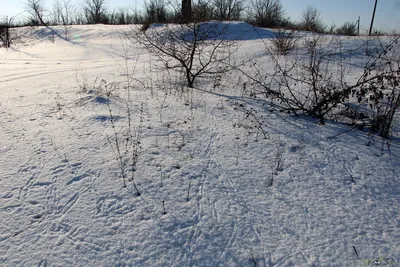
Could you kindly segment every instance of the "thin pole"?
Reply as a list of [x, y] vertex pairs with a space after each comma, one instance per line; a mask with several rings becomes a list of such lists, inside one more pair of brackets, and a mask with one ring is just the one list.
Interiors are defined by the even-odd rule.
[[369, 36], [371, 36], [373, 25], [375, 14], [378, 0], [375, 0], [375, 3], [373, 13], [370, 27], [369, 32]]
[[357, 30], [357, 34], [359, 37], [360, 33], [360, 16], [358, 17]]

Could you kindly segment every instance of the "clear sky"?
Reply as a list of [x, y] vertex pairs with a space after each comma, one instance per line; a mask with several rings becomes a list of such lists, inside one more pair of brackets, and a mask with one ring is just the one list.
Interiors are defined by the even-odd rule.
[[[292, 20], [297, 21], [301, 16], [301, 12], [309, 5], [316, 7], [321, 12], [321, 16], [325, 23], [329, 25], [334, 24], [338, 26], [344, 22], [349, 21], [356, 21], [360, 15], [361, 19], [361, 29], [366, 30], [369, 26], [375, 0], [281, 0], [283, 6], [286, 13]], [[400, 31], [400, 0], [379, 0], [376, 13], [374, 28], [389, 31], [393, 29]], [[0, 0], [0, 16], [9, 15], [15, 15], [25, 10], [27, 0]], [[107, 4], [110, 9], [121, 7], [134, 7], [135, 5], [140, 9], [143, 5], [143, 0], [106, 0]], [[47, 9], [51, 11], [54, 0], [44, 0]], [[70, 0], [77, 5], [80, 5], [84, 0]]]
[[[301, 13], [305, 8], [305, 6], [310, 5], [315, 7], [320, 11], [321, 16], [325, 23], [329, 25], [334, 24], [338, 26], [344, 22], [349, 21], [357, 21], [359, 15], [360, 16], [361, 22], [361, 28], [365, 30], [369, 28], [373, 11], [375, 0], [281, 0], [281, 2], [288, 15], [294, 20], [299, 20]], [[374, 24], [374, 28], [385, 30], [390, 30], [394, 29], [400, 32], [400, 0], [378, 0]]]

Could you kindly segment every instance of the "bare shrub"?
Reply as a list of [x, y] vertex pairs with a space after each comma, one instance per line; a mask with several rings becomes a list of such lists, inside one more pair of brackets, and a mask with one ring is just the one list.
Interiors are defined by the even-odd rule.
[[345, 22], [342, 26], [336, 29], [335, 33], [338, 34], [342, 35], [353, 36], [357, 35], [356, 26], [356, 24], [352, 22]]
[[362, 79], [362, 83], [359, 90], [353, 90], [353, 96], [357, 97], [359, 103], [368, 103], [369, 107], [373, 111], [371, 119], [371, 128], [373, 132], [378, 132], [381, 137], [388, 138], [395, 116], [400, 107], [400, 62], [399, 49], [400, 51], [399, 41], [400, 37], [396, 37], [388, 44], [380, 43], [381, 52], [374, 59], [371, 64], [365, 68]]
[[253, 96], [269, 99], [271, 105], [277, 106], [280, 110], [298, 114], [300, 113], [312, 116], [318, 118], [321, 123], [324, 123], [326, 114], [334, 108], [341, 102], [343, 97], [340, 93], [344, 87], [346, 82], [345, 71], [343, 64], [335, 65], [337, 62], [344, 59], [337, 55], [342, 48], [341, 43], [332, 41], [328, 50], [324, 50], [321, 45], [325, 40], [320, 36], [315, 35], [311, 40], [303, 41], [299, 46], [299, 53], [294, 54], [291, 58], [279, 59], [269, 48], [267, 44], [265, 44], [268, 56], [273, 65], [273, 68], [266, 70], [258, 68], [253, 68], [254, 70], [252, 74], [244, 73], [253, 83], [257, 89]]
[[285, 55], [287, 54], [296, 47], [297, 40], [298, 40], [296, 36], [295, 35], [295, 31], [279, 30], [278, 29], [275, 33], [275, 37], [271, 39], [274, 47], [275, 52], [281, 55]]
[[[381, 44], [377, 53], [367, 55], [367, 62], [357, 77], [347, 75], [350, 64], [346, 59], [351, 58], [352, 54], [361, 52], [363, 47], [353, 50], [345, 50], [340, 38], [333, 38], [329, 40], [316, 34], [313, 38], [304, 41], [298, 49], [298, 53], [289, 58], [279, 58], [265, 45], [269, 59], [273, 64], [273, 68], [263, 69], [252, 62], [252, 72], [247, 73], [241, 70], [251, 81], [254, 88], [250, 96], [263, 99], [280, 110], [295, 114], [303, 114], [317, 118], [322, 125], [326, 119], [343, 120], [339, 115], [350, 114], [354, 120], [360, 119], [367, 122], [366, 126], [370, 126], [372, 130], [379, 132], [380, 136], [387, 138], [396, 113], [400, 106], [400, 62], [398, 37], [385, 45]], [[349, 113], [349, 103], [358, 102], [365, 110], [361, 113], [352, 107]]]
[[150, 28], [151, 24], [152, 23], [146, 22], [145, 23], [144, 22], [140, 28], [140, 32], [145, 32]]

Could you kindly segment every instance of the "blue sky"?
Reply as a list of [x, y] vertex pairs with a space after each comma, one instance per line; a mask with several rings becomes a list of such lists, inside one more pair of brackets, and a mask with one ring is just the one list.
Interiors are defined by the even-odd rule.
[[[288, 16], [297, 21], [301, 16], [301, 12], [309, 5], [316, 7], [321, 12], [321, 16], [326, 24], [330, 25], [333, 24], [339, 25], [346, 21], [356, 21], [359, 15], [361, 18], [361, 28], [366, 30], [369, 26], [375, 0], [281, 0], [283, 6]], [[389, 30], [396, 29], [400, 30], [400, 0], [379, 0], [378, 3], [374, 27], [383, 30]], [[0, 16], [9, 15], [14, 15], [24, 11], [27, 0], [0, 0]], [[143, 0], [106, 0], [108, 7], [112, 9], [119, 7], [134, 7], [135, 5], [139, 8], [143, 6]], [[44, 0], [47, 9], [51, 9], [53, 5], [53, 0]], [[84, 0], [70, 0], [78, 5]]]
[[[310, 5], [315, 7], [320, 11], [321, 16], [325, 23], [329, 25], [334, 24], [338, 26], [344, 22], [349, 21], [357, 21], [359, 15], [361, 19], [361, 28], [369, 28], [375, 0], [281, 0], [283, 6], [287, 13], [293, 20], [297, 20], [301, 17], [301, 13], [305, 8], [305, 6]], [[374, 27], [383, 30], [388, 30], [395, 29], [400, 30], [400, 0], [378, 0], [378, 3], [375, 18]]]

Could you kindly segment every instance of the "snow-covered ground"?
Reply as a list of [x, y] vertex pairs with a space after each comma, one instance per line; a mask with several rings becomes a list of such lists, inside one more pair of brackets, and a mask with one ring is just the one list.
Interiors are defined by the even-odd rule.
[[[0, 266], [351, 266], [366, 266], [380, 257], [396, 266], [400, 263], [400, 145], [397, 131], [390, 143], [364, 131], [350, 130], [349, 126], [331, 122], [321, 125], [311, 118], [289, 116], [272, 110], [259, 101], [243, 96], [240, 75], [232, 73], [221, 76], [218, 88], [209, 89], [216, 83], [199, 80], [195, 90], [179, 87], [177, 75], [158, 71], [156, 59], [139, 46], [128, 41], [119, 33], [133, 30], [126, 26], [71, 26], [68, 31], [71, 42], [54, 37], [44, 28], [35, 29], [25, 43], [8, 50], [0, 49]], [[247, 57], [264, 54], [264, 44], [258, 39], [264, 32], [247, 35], [233, 59], [239, 61]], [[126, 189], [123, 185], [117, 147], [120, 151], [122, 165], [127, 166]], [[246, 110], [257, 113], [257, 118], [264, 121], [261, 126]], [[130, 167], [133, 152], [137, 152], [137, 165]], [[235, 28], [251, 29], [239, 23]], [[352, 41], [343, 37], [348, 46]]]

